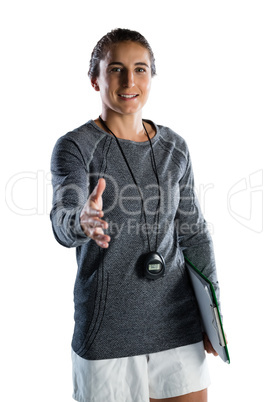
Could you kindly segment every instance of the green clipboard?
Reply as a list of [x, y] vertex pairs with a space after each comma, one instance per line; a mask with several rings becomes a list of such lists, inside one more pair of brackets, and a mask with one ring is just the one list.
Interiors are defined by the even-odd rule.
[[189, 274], [199, 309], [203, 327], [213, 347], [224, 362], [230, 363], [230, 359], [224, 332], [216, 294], [213, 286], [209, 279], [204, 275], [185, 257], [185, 264]]

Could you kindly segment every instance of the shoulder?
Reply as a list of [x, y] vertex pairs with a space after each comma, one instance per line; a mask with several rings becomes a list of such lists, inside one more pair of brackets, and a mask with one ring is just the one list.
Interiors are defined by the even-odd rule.
[[105, 134], [103, 135], [95, 126], [91, 119], [90, 121], [67, 133], [58, 138], [53, 149], [52, 154], [52, 164], [56, 161], [60, 161], [62, 163], [72, 163], [74, 164], [82, 162], [86, 166], [88, 165], [88, 161], [92, 159], [97, 149], [99, 144], [105, 139]]
[[180, 159], [181, 161], [181, 158], [188, 159], [189, 157], [189, 151], [186, 140], [179, 134], [170, 128], [166, 126], [160, 125], [154, 125], [157, 127], [158, 137], [158, 144], [168, 152], [172, 154], [175, 159]]
[[88, 122], [70, 131], [58, 138], [55, 145], [53, 150], [53, 154], [57, 153], [66, 152], [70, 153], [77, 156], [79, 155], [83, 157], [87, 156], [88, 158], [88, 153], [93, 154], [98, 147], [99, 144], [104, 140], [106, 136], [102, 133], [94, 123], [93, 120], [89, 120]]
[[67, 145], [71, 143], [79, 147], [83, 146], [85, 144], [92, 144], [97, 143], [105, 137], [98, 129], [94, 124], [93, 120], [89, 120], [88, 122], [70, 131], [58, 138], [56, 145], [58, 144]]

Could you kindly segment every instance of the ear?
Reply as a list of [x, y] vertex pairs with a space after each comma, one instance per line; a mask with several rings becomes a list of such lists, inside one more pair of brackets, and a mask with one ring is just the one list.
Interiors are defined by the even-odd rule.
[[91, 84], [96, 91], [100, 91], [100, 90], [99, 86], [97, 82], [97, 78], [92, 78], [91, 80]]

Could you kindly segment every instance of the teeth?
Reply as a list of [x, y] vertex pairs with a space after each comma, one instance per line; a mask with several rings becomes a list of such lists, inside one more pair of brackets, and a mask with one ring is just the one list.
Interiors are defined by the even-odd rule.
[[124, 94], [120, 95], [121, 97], [128, 98], [132, 98], [138, 96], [136, 95], [122, 95]]

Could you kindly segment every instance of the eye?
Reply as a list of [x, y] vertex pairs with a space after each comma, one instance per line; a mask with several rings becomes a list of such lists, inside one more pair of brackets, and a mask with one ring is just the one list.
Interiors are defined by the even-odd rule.
[[139, 73], [147, 72], [146, 71], [146, 69], [141, 67], [139, 67], [135, 70]]
[[120, 67], [115, 67], [110, 70], [112, 72], [121, 72], [122, 70], [122, 68]]

